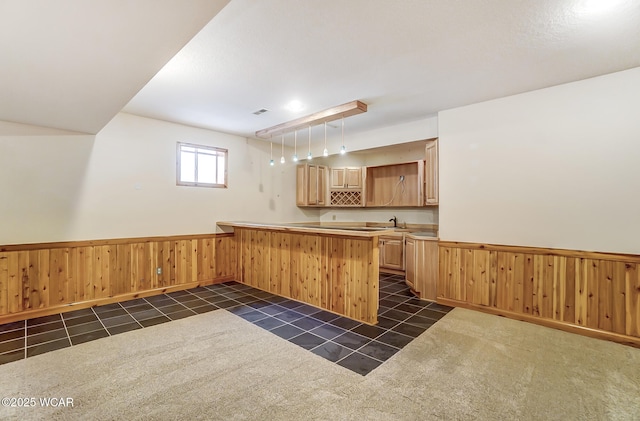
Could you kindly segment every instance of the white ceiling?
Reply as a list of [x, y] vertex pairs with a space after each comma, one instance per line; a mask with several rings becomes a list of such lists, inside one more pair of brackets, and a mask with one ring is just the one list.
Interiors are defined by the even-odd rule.
[[[227, 4], [229, 0], [189, 0], [189, 7], [181, 0], [90, 0], [0, 0], [0, 120], [69, 131], [95, 134], [110, 121], [135, 94], [201, 29]], [[0, 124], [1, 133], [34, 133], [15, 124]], [[52, 129], [51, 133], [61, 133]], [[40, 134], [47, 131], [35, 131]]]
[[[0, 52], [10, 65], [0, 68], [9, 75], [0, 77], [0, 119], [94, 134], [124, 106], [124, 112], [252, 137], [255, 131], [357, 99], [369, 104], [369, 111], [345, 121], [350, 133], [399, 124], [428, 117], [442, 110], [640, 66], [640, 0], [233, 0], [216, 15], [226, 1], [190, 0], [188, 9], [181, 0], [121, 2], [110, 0], [76, 1], [12, 0], [0, 3]], [[306, 108], [294, 114], [283, 108], [293, 98], [302, 101]], [[169, 62], [171, 55], [204, 26]], [[251, 114], [262, 107], [270, 111], [259, 116]], [[167, 64], [143, 87], [144, 83], [168, 60]]]

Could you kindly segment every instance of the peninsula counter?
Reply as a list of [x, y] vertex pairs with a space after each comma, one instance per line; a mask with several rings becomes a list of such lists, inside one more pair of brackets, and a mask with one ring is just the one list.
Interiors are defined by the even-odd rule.
[[376, 324], [379, 292], [379, 263], [378, 236], [393, 232], [392, 229], [366, 227], [352, 228], [289, 224], [269, 224], [246, 222], [217, 222], [220, 227], [232, 227], [235, 234], [238, 266], [237, 281], [250, 286], [301, 302], [369, 324]]

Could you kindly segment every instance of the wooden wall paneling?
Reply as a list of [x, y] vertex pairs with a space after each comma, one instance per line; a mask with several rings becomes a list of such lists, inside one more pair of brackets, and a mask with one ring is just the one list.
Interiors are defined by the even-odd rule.
[[165, 287], [171, 285], [171, 275], [172, 257], [171, 242], [167, 241], [162, 241], [158, 243], [157, 257], [158, 261], [158, 265], [161, 269], [162, 273], [156, 276], [157, 287]]
[[320, 278], [318, 294], [319, 293], [318, 299], [320, 307], [325, 309], [329, 309], [331, 304], [331, 292], [332, 288], [331, 281], [332, 277], [331, 264], [331, 241], [330, 237], [321, 237], [320, 240], [321, 253], [320, 270]]
[[290, 296], [291, 276], [290, 254], [291, 235], [286, 233], [272, 232], [270, 236], [271, 251], [269, 265], [270, 272], [269, 279], [270, 280], [269, 291], [281, 295]]
[[251, 271], [249, 272], [250, 280], [250, 284], [258, 289], [260, 285], [260, 272], [263, 268], [259, 266], [260, 257], [258, 255], [257, 250], [259, 239], [259, 231], [252, 231], [250, 236], [249, 249], [249, 258]]
[[525, 314], [533, 314], [534, 310], [534, 259], [533, 255], [529, 254], [525, 254], [523, 260], [523, 310]]
[[198, 257], [199, 259], [198, 250], [198, 243], [197, 239], [192, 239], [187, 241], [190, 248], [189, 261], [190, 274], [189, 278], [189, 282], [198, 282]]
[[18, 287], [19, 289], [20, 301], [18, 304], [19, 311], [29, 309], [29, 298], [30, 294], [29, 275], [29, 265], [30, 267], [29, 258], [29, 251], [22, 251], [18, 253], [18, 269], [17, 278], [19, 281]]
[[[101, 269], [102, 273], [101, 282], [98, 288], [100, 298], [106, 298], [112, 296], [112, 283], [117, 280], [112, 279], [112, 275], [115, 271], [112, 270], [112, 265], [117, 258], [117, 250], [111, 245], [95, 246], [101, 249], [102, 263], [102, 267]], [[142, 289], [150, 289], [152, 284], [146, 283], [142, 285]]]
[[572, 257], [566, 257], [565, 262], [565, 283], [564, 287], [565, 291], [564, 301], [559, 303], [558, 305], [563, 307], [562, 318], [557, 320], [560, 320], [570, 323], [575, 323], [576, 315], [575, 305], [576, 299], [576, 258]]
[[132, 262], [132, 250], [130, 244], [118, 244], [116, 247], [116, 251], [118, 258], [117, 272], [118, 274], [116, 282], [114, 284], [114, 294], [123, 294], [130, 293], [132, 290], [131, 274]]
[[626, 264], [625, 269], [625, 306], [626, 310], [625, 333], [632, 336], [640, 337], [640, 271], [637, 264]]
[[252, 247], [251, 253], [253, 266], [251, 273], [255, 280], [254, 283], [258, 289], [269, 291], [270, 282], [269, 281], [270, 272], [269, 267], [269, 259], [270, 243], [269, 232], [265, 231], [255, 231], [251, 237], [255, 240], [251, 243]]
[[66, 303], [72, 301], [67, 297], [68, 271], [68, 248], [58, 248], [56, 249], [51, 249], [50, 254], [50, 305], [57, 305]]
[[358, 318], [362, 317], [361, 312], [360, 304], [362, 301], [362, 294], [361, 269], [357, 262], [359, 252], [358, 247], [359, 243], [355, 240], [346, 240], [347, 262], [348, 269], [346, 278], [347, 282], [347, 294], [346, 296], [348, 299], [345, 305], [346, 314], [350, 317]]
[[246, 273], [249, 269], [250, 246], [249, 243], [251, 231], [247, 230], [236, 230], [237, 243], [238, 251], [238, 281], [250, 285], [250, 277], [248, 273]]
[[598, 287], [598, 328], [608, 331], [613, 331], [613, 262], [606, 260], [599, 261], [598, 274], [596, 280]]
[[236, 276], [240, 271], [239, 269], [237, 249], [240, 243], [239, 237], [237, 236], [220, 236], [216, 237], [216, 277], [231, 276]]
[[575, 323], [581, 326], [587, 326], [587, 296], [588, 292], [587, 283], [587, 268], [589, 263], [589, 259], [583, 258], [578, 258], [575, 263], [576, 267], [575, 298]]
[[496, 271], [496, 308], [522, 313], [523, 311], [523, 276], [524, 270], [523, 255], [516, 253], [498, 251], [496, 255], [496, 260], [497, 264]]
[[203, 281], [209, 280], [215, 278], [215, 244], [212, 238], [197, 239], [197, 250], [198, 254], [197, 261], [197, 281]]
[[176, 262], [176, 284], [184, 283], [188, 282], [191, 272], [190, 261], [191, 263], [191, 251], [187, 240], [180, 240], [176, 242], [174, 247], [176, 256], [175, 260]]
[[345, 314], [345, 298], [347, 295], [345, 280], [345, 273], [348, 269], [345, 251], [345, 242], [340, 239], [331, 237], [329, 242], [331, 267], [329, 298], [328, 309], [336, 313]]
[[514, 277], [515, 270], [514, 265], [516, 260], [516, 256], [514, 253], [502, 252], [497, 252], [496, 258], [497, 262], [496, 277], [497, 277], [496, 308], [514, 311], [517, 289]]
[[[580, 252], [548, 249], [520, 248], [524, 253], [516, 253], [514, 246], [497, 246], [474, 244], [466, 244], [458, 247], [444, 241], [439, 247], [440, 278], [438, 285], [438, 300], [446, 304], [464, 303], [469, 308], [482, 309], [499, 314], [530, 321], [588, 335], [640, 346], [640, 289], [639, 256], [589, 252], [585, 252], [580, 257]], [[461, 283], [455, 278], [458, 271], [466, 293], [464, 300], [456, 288]]]
[[320, 273], [321, 267], [320, 260], [318, 256], [320, 251], [320, 237], [316, 235], [302, 235], [301, 245], [302, 243], [303, 253], [300, 259], [304, 262], [300, 279], [302, 280], [298, 298], [300, 300], [318, 306], [320, 305], [319, 295], [319, 280], [322, 278]]
[[587, 259], [587, 268], [586, 272], [587, 280], [587, 313], [586, 326], [592, 328], [598, 328], [599, 320], [599, 297], [598, 278], [600, 261], [596, 259]]
[[291, 293], [290, 298], [297, 299], [302, 295], [301, 290], [303, 281], [302, 277], [305, 269], [302, 252], [302, 235], [296, 234], [291, 234], [291, 266], [290, 264], [291, 277], [290, 291]]
[[612, 304], [613, 308], [612, 313], [612, 331], [621, 334], [626, 334], [626, 303], [625, 296], [626, 292], [625, 279], [625, 273], [627, 264], [624, 262], [613, 262], [613, 274], [611, 291], [612, 295]]
[[22, 294], [19, 273], [19, 261], [18, 257], [21, 252], [10, 252], [7, 257], [8, 270], [7, 291], [7, 313], [14, 313], [21, 310]]
[[71, 249], [71, 254], [74, 256], [73, 259], [75, 263], [74, 269], [75, 287], [75, 292], [74, 301], [81, 301], [94, 299], [95, 297], [93, 286], [94, 280], [93, 278], [94, 274], [93, 264], [94, 265], [94, 246], [87, 246], [85, 247], [75, 247]]
[[[192, 238], [177, 237], [175, 241], [168, 238], [160, 240], [144, 239], [138, 241], [114, 240], [111, 244], [107, 241], [67, 243], [52, 243], [40, 248], [36, 245], [11, 246], [11, 251], [0, 252], [0, 316], [5, 315], [33, 314], [44, 315], [70, 309], [69, 304], [80, 303], [80, 308], [84, 308], [92, 301], [101, 302], [132, 293], [148, 293], [159, 288], [199, 282], [212, 282], [216, 277], [216, 245], [219, 238], [223, 249], [228, 250], [228, 255], [219, 257], [225, 264], [224, 271], [232, 275], [236, 272], [235, 240], [232, 235], [221, 235], [220, 238], [200, 236]], [[175, 277], [176, 267], [174, 254], [178, 254], [178, 270], [183, 276]], [[157, 267], [163, 268], [161, 276], [156, 273]], [[10, 320], [23, 320], [18, 317], [11, 317]]]
[[488, 261], [489, 267], [488, 265], [489, 298], [488, 305], [492, 307], [496, 307], [497, 297], [497, 251], [489, 251]]
[[8, 286], [9, 282], [8, 253], [0, 252], [0, 315], [9, 314], [8, 303], [8, 292], [9, 288]]
[[50, 256], [49, 250], [37, 250], [38, 258], [37, 291], [31, 293], [31, 297], [38, 303], [37, 308], [45, 308], [49, 306], [49, 262]]
[[[158, 287], [157, 275], [156, 270], [158, 266], [158, 243], [155, 241], [151, 242], [145, 243], [145, 283], [148, 287], [147, 289], [152, 289]], [[197, 280], [197, 260], [194, 266], [196, 271], [196, 275], [194, 279]], [[192, 240], [192, 243], [197, 243], [198, 240]]]

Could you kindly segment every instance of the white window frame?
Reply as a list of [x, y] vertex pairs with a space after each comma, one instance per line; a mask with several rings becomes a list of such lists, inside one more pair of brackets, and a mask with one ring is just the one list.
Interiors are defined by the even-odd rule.
[[[227, 188], [228, 158], [228, 150], [226, 149], [209, 146], [192, 144], [181, 142], [177, 142], [176, 157], [176, 185], [181, 186], [187, 186], [219, 188]], [[203, 153], [212, 154], [212, 153], [218, 156], [222, 155], [224, 159], [224, 179], [222, 180], [217, 179], [215, 183], [198, 182], [198, 162], [197, 155], [199, 151], [203, 151]], [[195, 160], [195, 182], [183, 181], [181, 179], [181, 151], [183, 146], [190, 148], [195, 148], [196, 159]], [[215, 172], [217, 178], [218, 171]]]

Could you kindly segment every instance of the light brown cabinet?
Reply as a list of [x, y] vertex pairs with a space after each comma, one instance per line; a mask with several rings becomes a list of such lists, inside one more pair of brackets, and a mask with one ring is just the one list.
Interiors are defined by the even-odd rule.
[[411, 289], [413, 293], [422, 299], [435, 301], [437, 293], [438, 261], [438, 244], [436, 238], [430, 238], [422, 239], [418, 236], [414, 237], [408, 234], [405, 238], [405, 277], [406, 283]]
[[404, 269], [404, 239], [400, 236], [381, 236], [379, 240], [379, 266], [381, 271], [386, 271], [392, 273], [401, 273]]
[[365, 207], [417, 207], [424, 206], [424, 198], [423, 194], [424, 184], [424, 160], [419, 160], [405, 163], [366, 167], [366, 198]]
[[325, 166], [306, 164], [301, 164], [296, 166], [296, 206], [326, 206], [327, 196], [327, 180], [328, 168]]
[[424, 192], [425, 205], [437, 205], [439, 201], [439, 187], [438, 164], [438, 138], [427, 142], [425, 149], [425, 185]]
[[331, 168], [330, 173], [330, 185], [329, 183], [330, 194], [329, 205], [335, 207], [359, 207], [363, 206], [363, 172], [361, 167], [344, 167], [342, 168]]
[[359, 167], [345, 167], [343, 168], [331, 168], [331, 182], [330, 187], [332, 190], [341, 189], [362, 189], [362, 169]]

